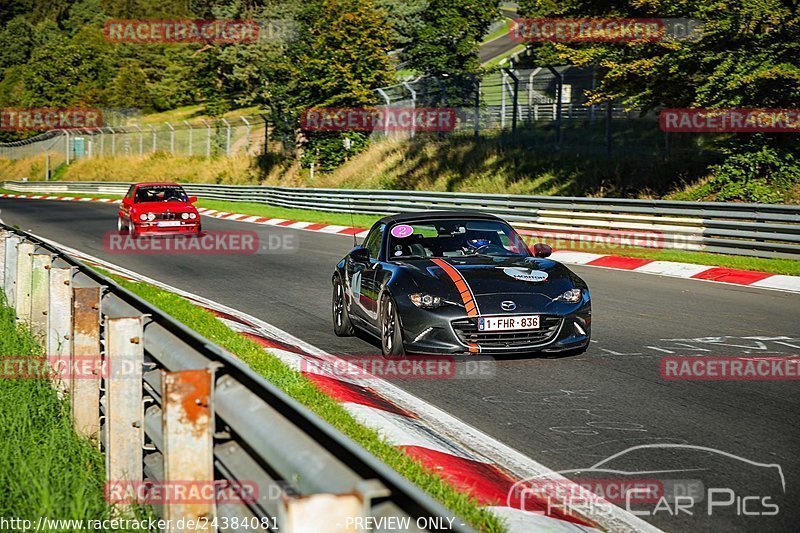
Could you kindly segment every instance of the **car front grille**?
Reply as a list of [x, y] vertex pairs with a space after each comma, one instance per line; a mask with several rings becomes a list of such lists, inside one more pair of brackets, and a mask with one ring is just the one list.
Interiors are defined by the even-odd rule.
[[165, 221], [180, 220], [180, 214], [176, 213], [155, 213], [155, 220], [160, 221]]
[[471, 344], [487, 348], [521, 348], [541, 346], [554, 340], [560, 330], [564, 319], [557, 316], [540, 315], [540, 328], [535, 330], [520, 330], [489, 332], [479, 332], [476, 318], [461, 319], [452, 322], [453, 329], [461, 342], [469, 346]]

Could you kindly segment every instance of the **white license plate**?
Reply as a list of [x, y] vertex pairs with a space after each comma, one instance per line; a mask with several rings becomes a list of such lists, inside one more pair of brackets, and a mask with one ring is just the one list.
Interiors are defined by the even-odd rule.
[[158, 222], [157, 225], [159, 227], [178, 227], [181, 225], [181, 221], [164, 221], [162, 222]]
[[495, 331], [518, 330], [525, 330], [538, 329], [540, 326], [540, 317], [537, 315], [528, 315], [524, 316], [512, 316], [490, 317], [480, 317], [478, 323], [478, 331]]

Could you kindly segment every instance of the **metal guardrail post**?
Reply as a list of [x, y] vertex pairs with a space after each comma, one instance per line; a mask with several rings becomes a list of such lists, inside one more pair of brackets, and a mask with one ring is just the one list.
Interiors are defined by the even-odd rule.
[[17, 248], [16, 276], [15, 293], [15, 305], [17, 320], [18, 323], [30, 324], [31, 316], [31, 298], [32, 278], [33, 256], [35, 249], [34, 243], [26, 241], [22, 241]]
[[74, 374], [72, 357], [73, 353], [72, 338], [72, 277], [74, 269], [70, 267], [63, 268], [50, 268], [49, 273], [49, 287], [48, 314], [49, 318], [45, 346], [48, 357], [55, 358], [60, 363], [58, 369], [67, 371], [66, 376], [62, 374], [54, 376], [54, 385], [62, 394], [70, 389], [70, 376]]
[[106, 358], [105, 431], [105, 449], [107, 481], [111, 484], [122, 483], [131, 483], [135, 487], [143, 478], [143, 416], [142, 393], [143, 337], [143, 317], [106, 318]]
[[17, 251], [21, 240], [17, 235], [6, 236], [5, 243], [4, 282], [4, 291], [6, 304], [10, 307], [15, 308], [16, 296], [16, 278], [18, 251]]
[[31, 317], [30, 328], [33, 336], [43, 344], [46, 340], [48, 331], [49, 294], [50, 290], [49, 278], [49, 274], [51, 267], [52, 255], [38, 253], [33, 255], [32, 259], [31, 298]]
[[[72, 350], [74, 365], [81, 365], [82, 370], [78, 376], [74, 371], [71, 383], [71, 398], [73, 427], [78, 434], [87, 438], [96, 439], [99, 435], [100, 422], [99, 415], [100, 375], [101, 367], [100, 318], [101, 287], [76, 287], [73, 292]], [[82, 359], [75, 362], [75, 358]]]
[[[203, 489], [214, 486], [213, 438], [214, 430], [213, 387], [213, 373], [210, 369], [161, 372], [162, 394], [162, 420], [164, 479], [169, 492], [174, 492], [174, 484], [186, 484]], [[170, 498], [164, 505], [164, 516], [171, 524], [170, 532], [180, 533], [183, 529], [176, 529], [179, 519], [191, 520], [197, 523], [199, 519], [209, 519], [207, 530], [213, 530], [210, 525], [216, 514], [215, 497], [205, 501], [174, 501]]]

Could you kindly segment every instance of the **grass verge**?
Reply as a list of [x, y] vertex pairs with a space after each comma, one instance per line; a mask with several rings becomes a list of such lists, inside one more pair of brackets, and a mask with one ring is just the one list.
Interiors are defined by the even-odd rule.
[[[30, 520], [35, 524], [41, 516], [56, 520], [100, 520], [112, 517], [112, 510], [104, 499], [105, 478], [103, 457], [91, 443], [77, 436], [72, 430], [68, 403], [59, 397], [46, 379], [0, 379], [0, 484], [3, 488], [0, 498], [0, 517]], [[42, 357], [42, 350], [28, 331], [17, 327], [13, 311], [0, 302], [0, 363], [11, 363], [25, 357]], [[86, 531], [73, 525], [56, 526], [51, 524], [51, 530], [66, 531]]]
[[[665, 261], [670, 261], [772, 273], [777, 274], [800, 276], [800, 260], [763, 258], [668, 249], [632, 248], [612, 248], [588, 243], [575, 251], [630, 257], [634, 257]], [[329, 212], [279, 207], [255, 203], [208, 200], [200, 199], [197, 206], [220, 211], [292, 220], [368, 228], [381, 217], [374, 215], [353, 215], [352, 220], [350, 214], [337, 212]], [[71, 195], [58, 193], [62, 196], [66, 196], [116, 198], [108, 195]], [[0, 193], [21, 194], [15, 191], [0, 189]]]
[[110, 277], [123, 286], [237, 356], [257, 372], [300, 402], [372, 454], [421, 488], [480, 531], [499, 532], [505, 529], [500, 519], [481, 506], [469, 496], [458, 491], [437, 475], [430, 471], [399, 449], [389, 444], [374, 431], [360, 424], [337, 402], [325, 394], [301, 374], [291, 369], [261, 346], [233, 331], [217, 319], [215, 315], [189, 302], [181, 297], [146, 284], [128, 281], [101, 270], [103, 274]]

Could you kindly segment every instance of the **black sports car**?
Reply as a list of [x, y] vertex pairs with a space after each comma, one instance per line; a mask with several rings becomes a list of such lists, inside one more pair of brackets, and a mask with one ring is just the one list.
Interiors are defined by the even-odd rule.
[[541, 351], [584, 351], [588, 346], [591, 333], [591, 307], [589, 291], [584, 281], [560, 263], [547, 259], [551, 252], [548, 246], [536, 243], [532, 252], [514, 229], [502, 219], [489, 214], [459, 211], [429, 212], [387, 216], [375, 223], [362, 245], [356, 247], [339, 262], [334, 273], [332, 307], [335, 333], [340, 336], [352, 335], [355, 326], [379, 337], [384, 355], [401, 355], [406, 352], [447, 354], [468, 353], [507, 354]]

